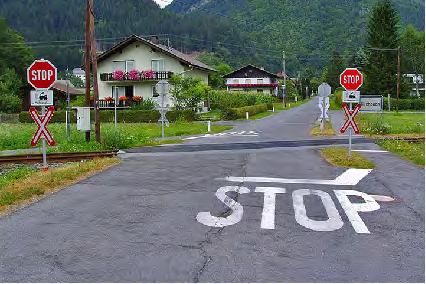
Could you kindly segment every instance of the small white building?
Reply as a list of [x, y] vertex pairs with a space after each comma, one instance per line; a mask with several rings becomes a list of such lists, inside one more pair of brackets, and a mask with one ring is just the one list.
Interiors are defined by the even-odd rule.
[[[154, 87], [159, 80], [169, 80], [173, 74], [178, 75], [196, 77], [208, 84], [208, 75], [215, 70], [207, 65], [193, 58], [170, 47], [133, 35], [109, 49], [98, 56], [98, 74], [99, 96], [100, 99], [120, 97], [125, 97], [129, 100], [137, 96], [143, 99], [149, 99], [157, 100], [157, 95]], [[166, 103], [170, 106], [174, 104], [169, 98]]]
[[239, 69], [228, 74], [223, 76], [226, 80], [226, 86], [228, 91], [238, 91], [255, 92], [273, 95], [277, 95], [278, 91], [278, 76], [261, 68], [252, 65], [248, 65]]
[[82, 81], [85, 85], [85, 71], [81, 68], [74, 68], [72, 72], [74, 76], [75, 76], [82, 80]]

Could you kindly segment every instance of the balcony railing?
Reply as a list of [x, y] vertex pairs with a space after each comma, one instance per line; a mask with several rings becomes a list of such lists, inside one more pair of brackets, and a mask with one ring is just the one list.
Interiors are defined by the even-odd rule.
[[171, 78], [173, 74], [173, 72], [167, 71], [153, 71], [148, 73], [144, 72], [141, 72], [136, 74], [127, 72], [122, 74], [110, 73], [101, 73], [100, 76], [100, 80], [103, 81], [138, 81], [150, 81], [167, 80]]

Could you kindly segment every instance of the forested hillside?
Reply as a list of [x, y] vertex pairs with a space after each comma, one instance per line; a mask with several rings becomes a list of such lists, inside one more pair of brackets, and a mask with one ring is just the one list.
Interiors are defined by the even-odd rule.
[[[233, 23], [249, 36], [250, 42], [243, 44], [259, 50], [256, 61], [262, 63], [275, 70], [279, 69], [281, 51], [286, 51], [289, 69], [293, 72], [310, 67], [318, 70], [331, 56], [334, 51], [339, 52], [349, 59], [364, 44], [366, 24], [370, 10], [377, 1], [373, 0], [302, 0], [235, 0], [231, 1], [223, 0], [175, 0], [167, 9], [181, 14], [194, 15], [208, 14], [215, 15], [224, 19], [232, 19]], [[401, 15], [401, 26], [412, 24], [424, 31], [424, 0], [394, 0], [395, 7]]]
[[[101, 50], [107, 48], [117, 41], [132, 34], [143, 35], [161, 34], [160, 39], [164, 42], [168, 40], [174, 47], [187, 52], [198, 50], [212, 50], [212, 42], [223, 42], [231, 39], [240, 42], [245, 41], [238, 31], [226, 21], [215, 16], [203, 15], [199, 17], [191, 15], [179, 15], [161, 8], [151, 0], [103, 0], [96, 2], [96, 31], [98, 40], [98, 46]], [[0, 0], [0, 16], [6, 19], [9, 25], [23, 35], [26, 40], [34, 50], [36, 56], [50, 59], [61, 68], [72, 67], [82, 64], [84, 30], [85, 0], [56, 0], [52, 1], [46, 0]], [[239, 58], [233, 55], [238, 53], [238, 48], [231, 50], [225, 49], [222, 53], [224, 57], [238, 65]]]
[[[367, 15], [375, 0], [193, 0], [175, 0], [167, 9], [161, 9], [151, 0], [96, 0], [96, 30], [99, 49], [104, 50], [122, 38], [132, 34], [143, 35], [159, 34], [163, 43], [169, 42], [174, 47], [185, 52], [204, 51], [214, 60], [223, 60], [235, 67], [248, 63], [256, 64], [278, 72], [281, 67], [282, 50], [286, 52], [289, 72], [295, 74], [299, 71], [310, 70], [316, 72], [327, 63], [334, 51], [339, 51], [347, 59], [364, 45]], [[84, 20], [85, 0], [0, 0], [0, 16], [6, 19], [9, 26], [21, 33], [32, 48], [36, 56], [51, 59], [62, 69], [67, 67], [71, 68], [82, 64], [84, 29]], [[420, 0], [393, 0], [403, 19], [402, 24], [412, 23], [423, 30], [424, 12], [424, 2]]]

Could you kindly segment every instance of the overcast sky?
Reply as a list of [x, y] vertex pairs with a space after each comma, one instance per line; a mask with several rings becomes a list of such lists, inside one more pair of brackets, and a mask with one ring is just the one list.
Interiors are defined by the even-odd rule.
[[172, 2], [174, 0], [153, 0], [156, 2], [162, 7], [164, 7]]

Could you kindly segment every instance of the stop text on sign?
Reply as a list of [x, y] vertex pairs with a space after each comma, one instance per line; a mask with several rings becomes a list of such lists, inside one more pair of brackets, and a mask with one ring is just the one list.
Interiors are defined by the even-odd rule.
[[32, 70], [31, 73], [31, 80], [34, 81], [41, 81], [50, 80], [53, 78], [54, 74], [53, 70]]

